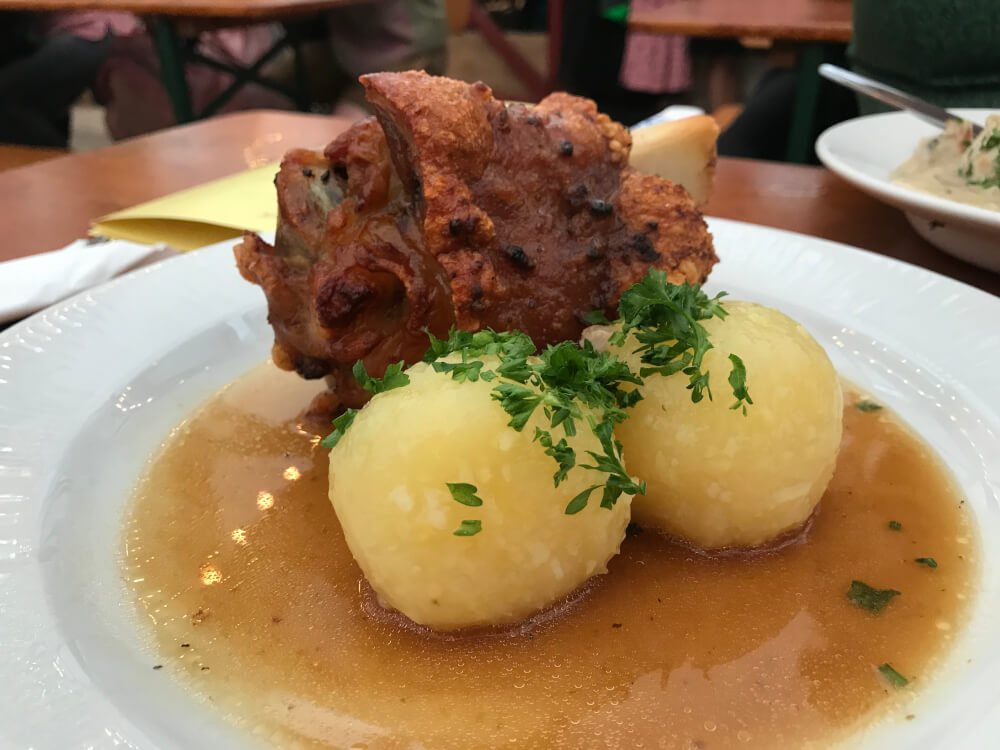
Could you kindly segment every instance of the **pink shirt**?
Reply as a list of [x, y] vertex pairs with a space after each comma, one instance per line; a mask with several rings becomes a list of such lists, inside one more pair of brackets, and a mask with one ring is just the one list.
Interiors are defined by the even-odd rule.
[[[670, 35], [641, 32], [629, 32], [626, 38], [626, 45], [620, 72], [620, 82], [626, 89], [650, 93], [672, 93], [688, 89], [691, 84], [691, 66], [687, 37], [679, 35]], [[674, 0], [632, 0], [630, 10], [636, 10], [660, 7]]]

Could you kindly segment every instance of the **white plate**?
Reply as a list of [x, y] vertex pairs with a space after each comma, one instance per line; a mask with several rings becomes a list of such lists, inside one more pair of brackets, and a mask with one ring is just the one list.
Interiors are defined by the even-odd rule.
[[[890, 172], [911, 156], [921, 138], [936, 134], [941, 130], [906, 112], [894, 112], [855, 118], [835, 125], [821, 134], [816, 143], [817, 155], [828, 168], [856, 187], [884, 202], [901, 209], [916, 231], [929, 242], [944, 251], [969, 262], [996, 271], [1000, 271], [1000, 213], [935, 196], [893, 183], [889, 179]], [[954, 109], [953, 113], [981, 125], [993, 109]]]
[[[143, 269], [49, 309], [0, 335], [0, 746], [14, 748], [244, 748], [253, 744], [161, 671], [149, 669], [156, 660], [141, 637], [134, 606], [118, 569], [121, 516], [142, 463], [176, 424], [213, 391], [267, 357], [271, 339], [261, 292], [238, 277], [228, 243]], [[824, 241], [746, 224], [712, 220], [721, 261], [709, 286], [778, 307], [802, 321], [825, 346], [841, 373], [893, 408], [933, 445], [954, 472], [986, 538], [1000, 537], [1000, 298], [900, 262]], [[935, 680], [915, 697], [913, 722], [890, 720], [866, 734], [864, 744], [874, 747], [986, 747], [1000, 734], [994, 676], [1000, 668], [1000, 642], [994, 637], [1000, 617], [1000, 545], [985, 545], [983, 587], [971, 623]]]

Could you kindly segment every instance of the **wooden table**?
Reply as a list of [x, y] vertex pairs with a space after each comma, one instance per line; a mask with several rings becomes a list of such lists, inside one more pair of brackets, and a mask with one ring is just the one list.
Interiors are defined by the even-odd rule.
[[46, 148], [29, 146], [6, 144], [0, 144], [0, 171], [18, 167], [64, 155], [68, 153], [65, 149]]
[[95, 10], [128, 12], [146, 16], [164, 15], [181, 18], [240, 19], [246, 21], [266, 21], [277, 17], [287, 18], [321, 12], [330, 7], [364, 0], [0, 0], [0, 10], [37, 11], [41, 12], [65, 10]]
[[672, 33], [698, 37], [727, 38], [753, 37], [780, 40], [819, 42], [846, 42], [850, 40], [852, 28], [852, 0], [671, 0], [658, 7], [634, 12], [629, 16], [629, 27], [634, 30], [658, 33]]
[[[320, 146], [332, 138], [348, 124], [335, 118], [284, 112], [260, 111], [237, 113], [140, 137], [95, 152], [65, 156], [0, 173], [0, 203], [5, 207], [0, 222], [0, 261], [56, 248], [85, 235], [91, 221], [104, 214], [239, 171], [279, 157], [287, 148]], [[740, 159], [719, 159], [715, 193], [705, 212], [709, 215], [752, 222], [842, 242], [907, 261], [1000, 295], [1000, 275], [976, 268], [935, 249], [914, 232], [900, 212], [866, 196], [824, 169]]]
[[807, 163], [811, 152], [813, 132], [820, 88], [818, 66], [824, 60], [825, 45], [849, 42], [852, 32], [852, 0], [669, 0], [656, 7], [630, 13], [629, 28], [636, 31], [716, 38], [762, 38], [803, 44], [799, 57], [795, 106], [786, 151], [786, 160], [796, 163]]
[[[289, 97], [300, 110], [306, 111], [310, 106], [306, 65], [300, 48], [301, 30], [295, 25], [283, 24], [284, 34], [250, 66], [235, 65], [202, 55], [196, 49], [197, 33], [181, 33], [177, 19], [196, 21], [195, 28], [243, 25], [268, 21], [285, 22], [342, 6], [368, 2], [372, 0], [0, 0], [0, 10], [46, 12], [68, 10], [95, 10], [129, 12], [143, 17], [152, 37], [159, 58], [161, 75], [177, 121], [183, 123], [213, 115], [245, 84], [254, 83]], [[195, 113], [185, 74], [186, 64], [197, 63], [233, 75], [234, 81], [199, 112]], [[294, 52], [295, 85], [292, 89], [260, 75], [263, 67], [287, 47]]]

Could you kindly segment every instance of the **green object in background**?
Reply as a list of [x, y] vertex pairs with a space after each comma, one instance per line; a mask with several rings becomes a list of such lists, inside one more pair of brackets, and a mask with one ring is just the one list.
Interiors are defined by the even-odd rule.
[[155, 16], [149, 21], [151, 34], [160, 60], [161, 75], [178, 124], [189, 122], [194, 119], [190, 93], [185, 75], [183, 42], [176, 31], [174, 20]]
[[[942, 106], [1000, 107], [1000, 4], [995, 0], [853, 0], [853, 38], [848, 49], [848, 56], [853, 68], [859, 72]], [[889, 107], [859, 96], [862, 113], [889, 111]]]
[[791, 163], [805, 164], [809, 163], [814, 138], [813, 133], [815, 125], [821, 83], [817, 69], [824, 59], [824, 47], [818, 43], [807, 46], [800, 51], [796, 74], [796, 93], [794, 107], [786, 149], [786, 160]]
[[627, 21], [629, 12], [629, 3], [620, 1], [610, 0], [612, 1], [604, 3], [601, 12], [601, 17], [607, 20], [624, 25]]

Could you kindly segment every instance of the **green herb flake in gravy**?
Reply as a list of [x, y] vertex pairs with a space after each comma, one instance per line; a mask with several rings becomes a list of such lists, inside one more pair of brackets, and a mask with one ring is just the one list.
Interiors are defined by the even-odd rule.
[[901, 674], [888, 663], [884, 663], [878, 667], [878, 671], [895, 687], [905, 687], [909, 682], [909, 680]]
[[893, 589], [876, 589], [858, 580], [853, 580], [846, 595], [849, 600], [857, 606], [876, 614], [880, 613], [893, 597], [900, 595], [900, 591]]
[[866, 400], [860, 400], [855, 403], [855, 408], [863, 412], [868, 412], [881, 410], [883, 408], [880, 404]]

